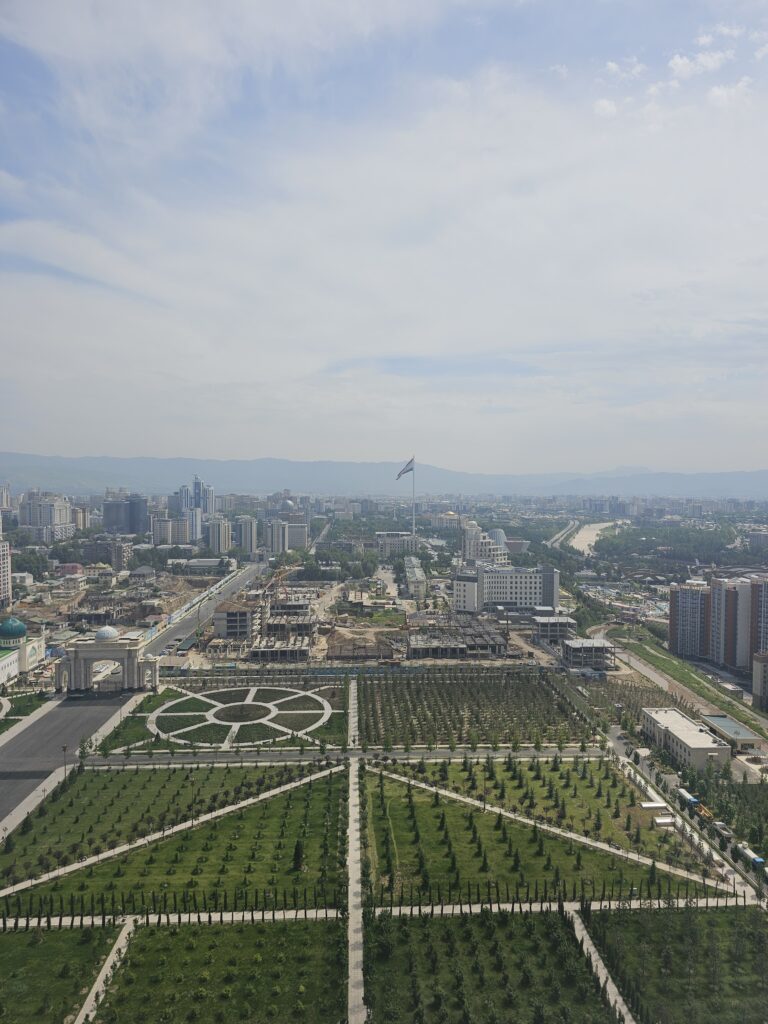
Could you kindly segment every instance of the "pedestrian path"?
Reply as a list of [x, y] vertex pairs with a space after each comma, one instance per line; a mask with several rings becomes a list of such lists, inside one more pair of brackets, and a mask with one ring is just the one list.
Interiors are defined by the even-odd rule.
[[348, 729], [347, 746], [349, 750], [353, 750], [357, 746], [358, 718], [358, 703], [357, 678], [351, 678], [348, 684]]
[[635, 1024], [635, 1020], [619, 991], [591, 938], [578, 912], [570, 911], [568, 915], [573, 923], [577, 940], [582, 944], [583, 951], [590, 959], [592, 968], [605, 993], [609, 1005], [625, 1024]]
[[350, 764], [348, 817], [349, 815], [348, 848], [348, 1004], [347, 1024], [364, 1024], [367, 1015], [364, 1000], [363, 954], [363, 922], [360, 825], [359, 762], [357, 758], [353, 758]]
[[105, 992], [114, 972], [125, 954], [133, 931], [135, 922], [131, 919], [124, 923], [115, 943], [107, 957], [73, 1024], [85, 1024], [90, 1021], [97, 1008], [98, 1004]]
[[[382, 771], [384, 776], [406, 785], [410, 783], [413, 787], [423, 789], [431, 793], [437, 792], [445, 798], [463, 803], [489, 813], [501, 814], [505, 818], [518, 822], [530, 827], [535, 823], [539, 830], [605, 852], [622, 859], [650, 867], [655, 864], [658, 870], [702, 884], [702, 875], [660, 862], [634, 852], [613, 847], [607, 843], [539, 821], [474, 798], [388, 771]], [[379, 770], [368, 765], [368, 770], [374, 774], [379, 774]]]
[[0, 898], [18, 893], [46, 882], [58, 879], [70, 874], [147, 846], [156, 841], [169, 838], [177, 834], [229, 815], [330, 775], [346, 770], [345, 765], [339, 765], [304, 777], [234, 804], [216, 810], [148, 835], [132, 842], [121, 845], [39, 876], [0, 890]]

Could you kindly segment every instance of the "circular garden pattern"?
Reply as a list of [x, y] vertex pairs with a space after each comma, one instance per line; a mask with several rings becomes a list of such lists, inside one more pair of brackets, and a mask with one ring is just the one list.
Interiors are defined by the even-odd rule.
[[325, 724], [332, 714], [331, 704], [321, 694], [286, 687], [256, 686], [206, 691], [200, 694], [189, 694], [168, 702], [148, 716], [147, 726], [154, 735], [178, 743], [211, 747], [253, 746], [296, 737], [312, 740], [311, 733]]

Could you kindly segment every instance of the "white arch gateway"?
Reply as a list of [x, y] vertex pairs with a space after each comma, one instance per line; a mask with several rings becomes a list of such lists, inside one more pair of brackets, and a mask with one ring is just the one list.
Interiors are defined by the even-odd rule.
[[98, 663], [113, 662], [118, 664], [122, 672], [122, 689], [132, 691], [156, 688], [159, 680], [159, 663], [153, 656], [143, 654], [148, 640], [137, 630], [122, 636], [113, 627], [107, 626], [98, 630], [94, 637], [76, 640], [68, 647], [64, 656], [56, 665], [56, 692], [78, 693], [91, 692], [95, 689], [94, 668]]

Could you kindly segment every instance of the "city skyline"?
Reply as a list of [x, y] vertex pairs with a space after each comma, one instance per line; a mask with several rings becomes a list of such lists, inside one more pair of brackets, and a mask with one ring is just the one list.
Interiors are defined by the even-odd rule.
[[[490, 472], [558, 471], [575, 460], [585, 473], [627, 463], [661, 470], [760, 469], [763, 455], [750, 439], [765, 421], [764, 176], [768, 24], [763, 3], [571, 5], [560, 2], [375, 4], [252, 5], [233, 1], [219, 6], [167, 4], [161, 19], [151, 7], [7, 3], [0, 18], [3, 159], [0, 165], [0, 294], [5, 312], [0, 430], [5, 449], [59, 452], [380, 460], [417, 449], [426, 462]], [[29, 417], [30, 353], [35, 352], [35, 396], [46, 417]], [[706, 446], [694, 425], [705, 415], [713, 425]]]

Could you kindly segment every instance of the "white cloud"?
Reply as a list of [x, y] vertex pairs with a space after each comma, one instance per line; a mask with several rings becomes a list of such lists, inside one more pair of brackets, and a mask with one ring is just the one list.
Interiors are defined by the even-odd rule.
[[745, 76], [736, 83], [728, 86], [716, 86], [711, 88], [708, 93], [708, 99], [716, 107], [725, 108], [744, 103], [751, 95], [752, 80]]
[[564, 64], [555, 64], [550, 67], [549, 70], [558, 76], [562, 80], [566, 80], [569, 76], [569, 68]]
[[595, 114], [602, 118], [610, 118], [615, 117], [618, 111], [617, 104], [612, 100], [605, 98], [601, 98], [594, 103], [593, 109]]
[[711, 46], [714, 41], [714, 36], [711, 34], [702, 34], [697, 37], [695, 41], [698, 46], [703, 47], [707, 47]]
[[764, 59], [768, 54], [768, 44], [767, 42], [755, 51], [754, 56], [756, 60], [760, 61]]
[[647, 69], [645, 65], [639, 61], [636, 57], [632, 56], [623, 60], [621, 63], [614, 61], [608, 61], [604, 69], [612, 76], [621, 80], [630, 80], [640, 78], [645, 73]]
[[688, 79], [700, 74], [714, 72], [722, 68], [725, 64], [734, 59], [735, 54], [733, 50], [725, 51], [702, 51], [691, 57], [676, 54], [669, 62], [669, 67], [674, 77], [678, 79]]
[[365, 46], [373, 37], [431, 26], [451, 10], [491, 9], [503, 0], [354, 0], [258, 0], [163, 0], [133, 0], [129, 3], [116, 3], [111, 0], [73, 0], [65, 5], [56, 0], [5, 0], [0, 11], [0, 35], [31, 51], [58, 76], [61, 106], [87, 133], [108, 146], [119, 145], [138, 153], [169, 152], [235, 99], [244, 76], [259, 76], [267, 80], [278, 68], [294, 75], [319, 66], [338, 50], [351, 45]]
[[725, 38], [738, 39], [743, 35], [745, 30], [742, 26], [732, 25], [721, 23], [716, 26], [714, 31], [720, 36]]

